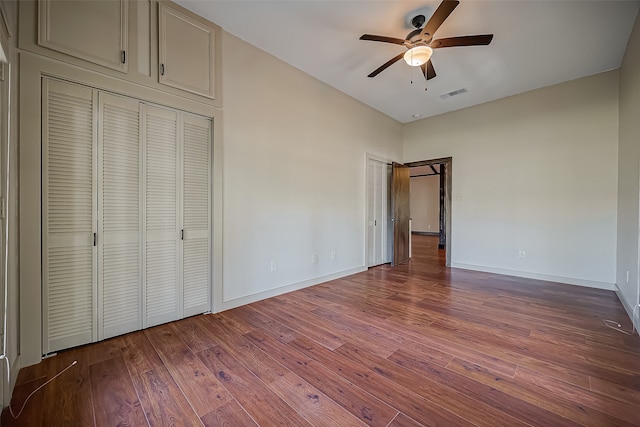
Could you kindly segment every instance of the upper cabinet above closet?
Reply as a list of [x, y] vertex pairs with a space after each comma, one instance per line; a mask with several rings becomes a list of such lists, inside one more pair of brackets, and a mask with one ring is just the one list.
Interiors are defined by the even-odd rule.
[[219, 27], [214, 26], [202, 19], [182, 13], [171, 3], [160, 2], [159, 7], [159, 61], [160, 65], [159, 76], [160, 83], [215, 99], [215, 79], [216, 51], [215, 42]]
[[100, 65], [127, 73], [128, 35], [128, 0], [100, 1], [71, 1], [39, 0], [39, 16], [38, 45], [51, 49]]
[[52, 59], [97, 72], [218, 107], [222, 107], [221, 92], [221, 28], [186, 9], [168, 0], [20, 0], [19, 46], [22, 50], [34, 53], [45, 59]]

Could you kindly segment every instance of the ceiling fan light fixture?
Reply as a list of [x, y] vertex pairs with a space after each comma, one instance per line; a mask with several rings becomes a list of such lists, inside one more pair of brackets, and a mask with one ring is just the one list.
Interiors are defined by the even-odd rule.
[[420, 66], [428, 62], [433, 52], [433, 50], [428, 46], [417, 46], [408, 50], [404, 55], [404, 59], [408, 65], [413, 66]]

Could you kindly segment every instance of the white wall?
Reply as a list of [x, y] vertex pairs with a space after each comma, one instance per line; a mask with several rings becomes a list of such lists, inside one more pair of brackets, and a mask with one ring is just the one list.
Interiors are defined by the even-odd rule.
[[[224, 157], [224, 230], [223, 307], [230, 307], [319, 281], [328, 276], [345, 274], [365, 267], [365, 165], [367, 152], [393, 161], [402, 159], [401, 124], [229, 34], [223, 33]], [[277, 271], [271, 272], [271, 261], [277, 262]], [[318, 255], [318, 264], [312, 264], [312, 255]], [[336, 253], [335, 261], [329, 258], [332, 251]]]
[[[639, 278], [638, 272], [639, 264], [638, 253], [640, 173], [640, 15], [636, 22], [628, 43], [620, 72], [619, 127], [618, 184], [618, 194], [617, 265], [616, 273], [617, 285], [621, 293], [621, 299], [630, 313], [640, 301]], [[636, 308], [636, 321], [639, 326], [638, 315]], [[627, 282], [627, 270], [630, 277]]]
[[[615, 279], [617, 187], [618, 70], [545, 88], [408, 124], [404, 128], [404, 158], [407, 162], [452, 156], [452, 266], [462, 267], [613, 289]], [[526, 259], [518, 258], [518, 250], [526, 251]]]
[[412, 231], [421, 232], [430, 232], [439, 233], [439, 186], [440, 179], [438, 175], [432, 176], [410, 177], [410, 214], [412, 221]]

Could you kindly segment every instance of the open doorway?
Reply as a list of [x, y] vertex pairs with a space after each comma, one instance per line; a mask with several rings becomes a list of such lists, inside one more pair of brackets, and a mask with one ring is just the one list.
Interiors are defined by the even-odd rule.
[[406, 163], [410, 170], [411, 183], [410, 190], [412, 229], [412, 235], [438, 236], [438, 249], [445, 249], [445, 265], [451, 267], [451, 193], [452, 157], [443, 158]]
[[[388, 263], [394, 264], [394, 256], [399, 253], [397, 246], [402, 245], [402, 253], [409, 252], [411, 245], [411, 238], [395, 239], [396, 229], [402, 222], [398, 221], [397, 214], [394, 204], [394, 193], [398, 193], [398, 186], [393, 184], [393, 169], [408, 169], [405, 180], [410, 181], [410, 171], [424, 169], [431, 172], [436, 171], [438, 178], [438, 202], [439, 206], [437, 228], [432, 224], [433, 233], [437, 233], [438, 245], [445, 249], [445, 265], [449, 267], [451, 263], [451, 183], [452, 157], [413, 162], [402, 165], [386, 160], [372, 155], [367, 155], [366, 198], [366, 251], [365, 256], [367, 267]], [[410, 185], [406, 185], [405, 191], [409, 192], [406, 197], [395, 198], [405, 202], [409, 211]], [[407, 224], [407, 233], [410, 237], [410, 231]]]

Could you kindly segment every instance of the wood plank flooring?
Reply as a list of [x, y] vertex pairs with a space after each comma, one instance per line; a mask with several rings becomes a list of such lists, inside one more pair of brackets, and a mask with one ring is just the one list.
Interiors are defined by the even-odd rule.
[[5, 410], [1, 417], [3, 426], [368, 426], [393, 427], [440, 426], [640, 426], [640, 337], [628, 336], [603, 326], [602, 318], [614, 320], [630, 331], [631, 324], [614, 292], [447, 268], [434, 236], [413, 236], [414, 256], [409, 264], [393, 268], [385, 266], [214, 315], [201, 315], [64, 352], [20, 371], [11, 406], [17, 411], [29, 393], [75, 360], [79, 363], [33, 396], [17, 421]]

